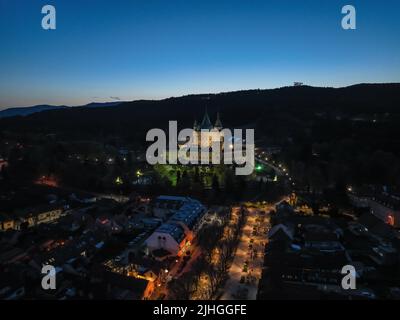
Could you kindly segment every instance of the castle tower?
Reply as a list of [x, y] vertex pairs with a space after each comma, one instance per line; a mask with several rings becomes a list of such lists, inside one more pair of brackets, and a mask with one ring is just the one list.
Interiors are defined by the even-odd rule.
[[207, 109], [206, 109], [203, 119], [200, 126], [200, 129], [209, 130], [213, 129], [213, 127], [210, 119], [208, 115]]
[[195, 131], [199, 131], [200, 129], [200, 127], [196, 119], [194, 122], [193, 128]]
[[223, 128], [223, 127], [222, 123], [220, 119], [220, 115], [218, 111], [217, 115], [217, 119], [215, 123], [214, 128], [219, 129], [217, 130], [222, 130]]
[[[221, 141], [221, 151], [223, 148], [223, 141], [224, 137], [222, 132], [215, 132], [211, 130], [215, 130], [221, 131], [223, 128], [222, 121], [221, 121], [219, 113], [217, 113], [217, 118], [214, 126], [213, 126], [209, 116], [206, 107], [205, 112], [203, 119], [199, 125], [197, 121], [194, 122], [194, 143], [201, 148], [208, 148], [212, 146], [213, 141]], [[202, 130], [206, 131], [201, 134], [201, 133]]]

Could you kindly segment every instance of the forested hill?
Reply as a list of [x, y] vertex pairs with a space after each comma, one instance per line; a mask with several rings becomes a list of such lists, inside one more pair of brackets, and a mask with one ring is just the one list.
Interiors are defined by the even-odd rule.
[[155, 101], [142, 100], [123, 103], [117, 106], [101, 108], [71, 108], [58, 110], [46, 111], [24, 117], [14, 117], [0, 120], [0, 130], [9, 132], [44, 133], [57, 133], [86, 136], [115, 134], [132, 136], [138, 134], [142, 135], [147, 129], [157, 127], [165, 127], [169, 120], [178, 120], [180, 126], [192, 126], [194, 119], [200, 120], [206, 107], [212, 121], [215, 121], [215, 112], [220, 112], [223, 123], [227, 126], [239, 126], [251, 123], [257, 123], [257, 129], [262, 130], [268, 124], [273, 127], [280, 123], [284, 123], [295, 126], [318, 117], [322, 119], [369, 119], [374, 117], [380, 120], [389, 119], [394, 122], [400, 119], [400, 83], [394, 84], [362, 84], [341, 88], [326, 88], [305, 86], [274, 89], [240, 91], [215, 94], [191, 95]]

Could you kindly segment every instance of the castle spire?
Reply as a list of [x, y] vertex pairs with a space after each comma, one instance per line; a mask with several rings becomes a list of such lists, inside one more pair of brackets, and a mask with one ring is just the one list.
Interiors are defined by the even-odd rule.
[[197, 131], [199, 130], [199, 126], [197, 121], [195, 118], [193, 128], [196, 132]]
[[218, 111], [217, 115], [217, 119], [214, 126], [216, 129], [221, 130], [223, 129], [223, 127], [222, 123], [220, 119], [220, 114]]
[[212, 124], [208, 115], [207, 108], [206, 106], [205, 113], [203, 119], [201, 123], [200, 129], [211, 130], [213, 128]]

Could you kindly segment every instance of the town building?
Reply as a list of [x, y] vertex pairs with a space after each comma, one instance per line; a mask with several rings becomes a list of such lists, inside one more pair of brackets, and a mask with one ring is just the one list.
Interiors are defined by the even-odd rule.
[[121, 300], [145, 300], [150, 297], [154, 290], [154, 282], [142, 278], [134, 277], [130, 277], [116, 273], [112, 272], [106, 271], [103, 278], [107, 286], [107, 292], [108, 298], [116, 299]]
[[0, 172], [2, 172], [4, 168], [6, 168], [8, 166], [8, 162], [7, 160], [0, 157]]
[[151, 205], [152, 209], [152, 213], [154, 217], [162, 219], [165, 221], [169, 219], [173, 214], [180, 212], [186, 212], [192, 210], [196, 211], [202, 209], [202, 204], [198, 201], [194, 199], [189, 197], [175, 196], [169, 196], [163, 195], [156, 198]]
[[384, 193], [374, 197], [369, 200], [369, 204], [371, 213], [380, 219], [393, 227], [400, 228], [400, 196], [391, 195]]
[[175, 256], [179, 255], [179, 253], [186, 244], [185, 234], [184, 230], [181, 225], [175, 224], [165, 223], [158, 228], [146, 241], [146, 245], [150, 251], [162, 250], [162, 251], [166, 250], [170, 254]]
[[158, 217], [162, 214], [163, 218], [169, 217], [166, 223], [163, 224], [154, 231], [146, 241], [147, 248], [151, 253], [157, 250], [166, 251], [171, 255], [178, 256], [187, 251], [191, 244], [191, 242], [195, 236], [198, 225], [207, 210], [200, 202], [194, 199], [185, 197], [180, 197], [162, 196], [157, 199], [157, 206], [154, 212]]
[[62, 215], [64, 211], [64, 206], [60, 205], [43, 205], [35, 207], [23, 209], [11, 214], [0, 214], [0, 231], [13, 230], [20, 230], [23, 228], [27, 228], [39, 225], [45, 223], [50, 223], [58, 220]]
[[391, 194], [387, 192], [380, 192], [368, 190], [364, 190], [360, 189], [355, 190], [351, 187], [348, 188], [348, 196], [350, 201], [354, 207], [359, 208], [370, 208], [370, 213], [378, 218], [382, 221], [396, 228], [400, 228], [400, 196], [395, 194]]

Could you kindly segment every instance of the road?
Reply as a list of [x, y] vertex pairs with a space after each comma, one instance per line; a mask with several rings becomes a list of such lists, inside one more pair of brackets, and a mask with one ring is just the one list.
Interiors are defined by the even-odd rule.
[[[177, 262], [174, 262], [169, 266], [168, 275], [169, 280], [173, 279], [177, 279], [184, 274], [190, 270], [193, 264], [203, 253], [201, 248], [197, 244], [196, 238], [191, 245], [190, 250], [191, 254], [189, 259], [184, 267], [182, 268], [183, 261], [182, 257], [177, 260]], [[198, 230], [204, 227], [205, 224], [210, 223], [219, 223], [217, 216], [215, 211], [209, 210], [203, 217], [199, 224], [197, 228]], [[168, 291], [167, 286], [168, 281], [165, 281], [160, 285], [154, 293], [152, 299], [156, 299], [160, 297], [160, 295], [165, 295], [166, 300], [170, 299]]]
[[[258, 283], [261, 277], [264, 260], [264, 250], [267, 239], [267, 234], [269, 230], [269, 218], [268, 214], [261, 214], [260, 211], [268, 212], [273, 209], [275, 205], [266, 205], [262, 209], [249, 208], [246, 222], [243, 228], [241, 237], [235, 255], [233, 262], [229, 270], [229, 278], [225, 285], [223, 294], [220, 300], [255, 300], [257, 295], [258, 287]], [[252, 231], [256, 231], [255, 235]]]
[[286, 174], [284, 170], [274, 165], [269, 162], [264, 160], [260, 157], [257, 157], [256, 160], [261, 163], [267, 166], [268, 166], [275, 171], [275, 173], [281, 176], [285, 176]]

